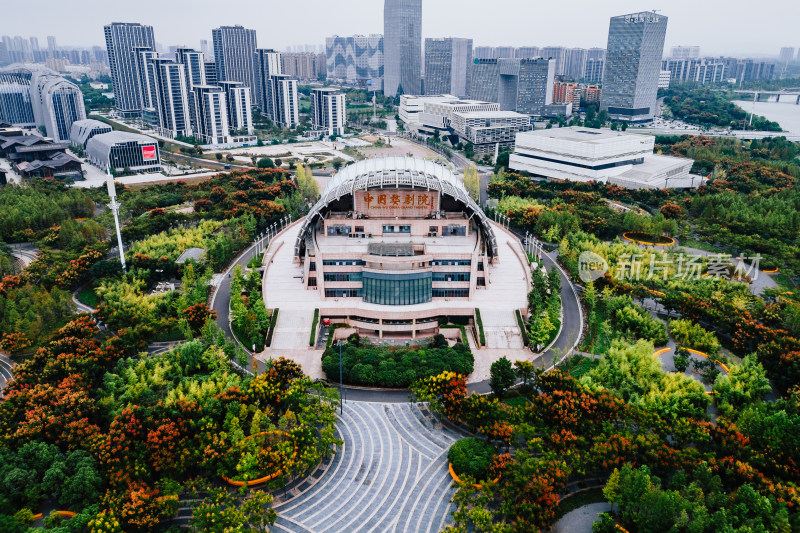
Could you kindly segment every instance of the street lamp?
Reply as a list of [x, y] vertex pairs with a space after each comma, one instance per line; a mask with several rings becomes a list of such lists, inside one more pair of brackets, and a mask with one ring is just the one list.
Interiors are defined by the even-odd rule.
[[114, 218], [117, 238], [121, 264], [124, 273], [126, 270], [126, 264], [124, 254], [123, 242], [122, 241], [119, 220], [119, 209], [122, 205], [117, 201], [114, 180], [109, 167], [107, 174], [107, 185], [110, 202], [108, 206], [112, 211]]
[[344, 413], [343, 412], [343, 341], [339, 340], [337, 344], [339, 348], [339, 362], [340, 378], [339, 382], [340, 402], [340, 414]]

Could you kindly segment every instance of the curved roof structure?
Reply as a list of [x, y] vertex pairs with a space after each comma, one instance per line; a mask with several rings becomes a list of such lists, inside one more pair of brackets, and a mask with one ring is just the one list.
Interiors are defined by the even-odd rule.
[[312, 229], [330, 203], [345, 196], [351, 195], [356, 191], [386, 187], [434, 190], [452, 198], [463, 204], [465, 212], [477, 222], [487, 246], [487, 253], [494, 258], [497, 254], [497, 245], [489, 220], [481, 209], [471, 198], [460, 180], [447, 168], [433, 162], [417, 158], [399, 157], [387, 157], [362, 160], [345, 167], [332, 178], [316, 204], [310, 210], [296, 241], [295, 256], [300, 256], [305, 246], [306, 237], [311, 234]]

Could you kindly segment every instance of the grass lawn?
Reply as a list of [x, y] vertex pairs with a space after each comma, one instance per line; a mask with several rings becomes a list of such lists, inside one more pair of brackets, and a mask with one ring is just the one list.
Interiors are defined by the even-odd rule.
[[97, 308], [100, 300], [96, 294], [93, 287], [91, 286], [84, 287], [76, 296], [79, 301], [84, 304], [93, 308]]
[[702, 250], [710, 252], [722, 252], [719, 248], [712, 245], [706, 242], [692, 239], [686, 239], [680, 241], [680, 245], [684, 247], [693, 248]]

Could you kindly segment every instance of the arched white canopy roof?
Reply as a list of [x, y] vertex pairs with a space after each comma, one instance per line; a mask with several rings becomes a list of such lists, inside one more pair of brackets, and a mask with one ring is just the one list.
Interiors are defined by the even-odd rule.
[[468, 214], [476, 220], [487, 245], [487, 253], [493, 257], [497, 255], [497, 243], [487, 217], [470, 196], [459, 179], [447, 168], [439, 164], [418, 158], [398, 157], [387, 157], [362, 160], [345, 167], [332, 178], [319, 199], [309, 212], [296, 242], [295, 255], [300, 256], [304, 250], [306, 238], [330, 203], [358, 191], [379, 188], [412, 188], [438, 191], [443, 195], [449, 196], [461, 203]]

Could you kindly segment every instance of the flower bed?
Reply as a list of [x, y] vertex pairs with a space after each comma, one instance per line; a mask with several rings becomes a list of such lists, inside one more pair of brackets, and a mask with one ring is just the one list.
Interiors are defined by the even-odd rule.
[[[250, 462], [255, 461], [260, 466], [265, 459], [270, 467], [277, 463], [285, 464], [286, 460], [285, 450], [272, 450], [275, 443], [271, 443], [267, 449], [259, 448], [256, 456], [250, 458]], [[222, 476], [225, 481], [231, 485], [240, 487], [245, 486], [250, 487], [262, 484], [277, 478], [284, 473], [282, 467], [271, 474], [259, 478], [246, 480], [238, 480]], [[237, 448], [241, 448], [247, 446], [258, 438], [263, 438], [277, 436], [281, 436], [285, 438], [284, 442], [291, 439], [288, 433], [281, 431], [270, 431], [256, 434], [247, 437], [229, 450], [229, 454]], [[297, 449], [296, 444], [292, 442], [293, 453], [292, 460], [297, 457]], [[244, 452], [243, 457], [238, 460], [237, 467], [247, 460]]]
[[638, 244], [642, 244], [658, 246], [666, 246], [675, 244], [675, 240], [669, 236], [663, 235], [657, 235], [640, 232], [627, 232], [623, 234], [623, 238], [627, 240]]

